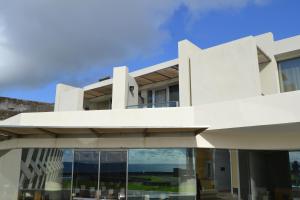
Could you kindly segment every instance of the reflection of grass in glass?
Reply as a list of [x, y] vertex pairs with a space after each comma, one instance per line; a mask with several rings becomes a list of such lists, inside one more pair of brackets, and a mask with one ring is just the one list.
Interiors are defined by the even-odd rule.
[[63, 184], [63, 188], [67, 189], [71, 188], [71, 179], [63, 179], [62, 183], [63, 182], [62, 186]]
[[[178, 192], [178, 186], [176, 183], [175, 185], [173, 184], [177, 182], [177, 178], [172, 177], [160, 176], [143, 175], [141, 176], [131, 176], [129, 177], [128, 188], [130, 190], [136, 190], [151, 191], [155, 191], [174, 192]], [[173, 183], [171, 184], [173, 185], [162, 185], [160, 184], [165, 182]], [[152, 185], [145, 185], [144, 182], [148, 182], [154, 184]], [[130, 182], [130, 178], [134, 179], [132, 180], [134, 181]], [[155, 183], [159, 184], [156, 187]]]
[[151, 191], [155, 191], [172, 192], [178, 192], [178, 188], [175, 186], [150, 186], [144, 185], [141, 183], [128, 183], [128, 190], [136, 190]]
[[167, 192], [171, 192], [188, 193], [195, 194], [196, 192], [196, 183], [195, 178], [192, 178], [184, 180], [179, 181], [178, 177], [169, 176], [137, 175], [131, 175], [130, 177], [129, 175], [128, 185], [128, 189], [131, 190], [153, 191]]
[[299, 187], [300, 185], [300, 178], [297, 173], [295, 176], [295, 174], [291, 174], [292, 185], [295, 187]]
[[151, 182], [163, 182], [163, 180], [164, 182], [163, 177], [154, 176], [148, 175], [149, 176], [145, 175], [143, 176], [132, 176], [132, 177], [140, 179], [151, 180]]

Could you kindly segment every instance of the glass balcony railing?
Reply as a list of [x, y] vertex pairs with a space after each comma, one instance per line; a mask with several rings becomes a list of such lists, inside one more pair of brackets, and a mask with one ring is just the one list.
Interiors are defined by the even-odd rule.
[[179, 102], [177, 101], [169, 101], [167, 102], [159, 103], [143, 104], [133, 105], [127, 106], [127, 109], [131, 109], [146, 108], [155, 108], [170, 107], [179, 107]]

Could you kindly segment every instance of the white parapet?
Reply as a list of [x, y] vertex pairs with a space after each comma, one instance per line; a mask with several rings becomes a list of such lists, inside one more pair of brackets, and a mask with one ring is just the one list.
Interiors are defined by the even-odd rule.
[[113, 81], [112, 102], [112, 109], [126, 109], [127, 106], [133, 105], [137, 105], [138, 103], [138, 86], [135, 80], [132, 76], [130, 76], [128, 72], [128, 68], [125, 66], [121, 67], [115, 67], [113, 71]]
[[68, 85], [62, 84], [58, 84], [56, 88], [56, 92], [55, 103], [54, 111], [78, 111], [83, 110], [83, 102], [84, 94], [83, 89], [74, 87]]

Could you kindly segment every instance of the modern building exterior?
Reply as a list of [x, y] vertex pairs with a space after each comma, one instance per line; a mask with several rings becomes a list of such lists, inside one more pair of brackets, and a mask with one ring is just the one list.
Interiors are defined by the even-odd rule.
[[178, 42], [178, 58], [133, 72], [129, 72], [127, 67], [114, 67], [112, 78], [79, 88], [61, 84], [57, 86], [54, 112], [32, 113], [23, 113], [0, 122], [0, 200], [49, 200], [142, 199], [174, 199], [178, 200], [209, 199], [300, 199], [300, 193], [300, 90], [300, 36], [274, 41], [272, 33], [267, 33], [262, 35], [247, 37], [206, 49], [202, 49], [186, 40]]

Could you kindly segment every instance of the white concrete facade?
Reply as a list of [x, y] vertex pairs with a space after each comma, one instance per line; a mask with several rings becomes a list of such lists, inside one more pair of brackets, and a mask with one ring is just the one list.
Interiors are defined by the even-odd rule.
[[[272, 33], [268, 33], [261, 35], [247, 37], [206, 49], [202, 49], [187, 40], [179, 41], [178, 46], [178, 58], [130, 73], [126, 66], [113, 68], [113, 78], [79, 88], [59, 84], [56, 91], [55, 106], [55, 112], [43, 113], [24, 113], [0, 122], [0, 132], [5, 140], [0, 141], [0, 150], [4, 151], [31, 147], [48, 148], [171, 148], [175, 147], [267, 150], [293, 150], [300, 149], [300, 137], [298, 133], [300, 128], [300, 91], [281, 93], [279, 80], [278, 61], [300, 57], [300, 36], [274, 41]], [[156, 108], [155, 103], [159, 100], [156, 93], [167, 91], [166, 95], [162, 97], [164, 101], [171, 101], [170, 87], [178, 85], [179, 97], [177, 107], [159, 106], [165, 108]], [[118, 134], [113, 134], [103, 137], [99, 136], [95, 137], [76, 130], [82, 130], [83, 128], [92, 129], [127, 130]], [[90, 102], [98, 103], [103, 110], [84, 110], [84, 106]], [[231, 160], [237, 160], [238, 152], [232, 152]], [[105, 101], [111, 100], [111, 107], [103, 106]], [[12, 180], [0, 179], [3, 186]], [[97, 96], [93, 97], [86, 96], [90, 90]], [[150, 129], [162, 130], [153, 134]], [[232, 179], [232, 184], [239, 185], [238, 181]], [[184, 128], [183, 132], [173, 130]], [[0, 156], [0, 164], [5, 158]], [[63, 132], [64, 128], [73, 131]], [[102, 88], [112, 88], [107, 91]], [[149, 80], [150, 74], [153, 79]]]
[[[113, 74], [113, 78], [80, 88], [59, 84], [56, 91], [55, 106], [55, 113], [31, 113], [21, 114], [10, 119], [0, 122], [3, 127], [45, 127], [81, 126], [102, 127], [139, 126], [151, 127], [151, 121], [156, 120], [154, 126], [163, 127], [178, 126], [209, 127], [206, 131], [197, 136], [197, 147], [222, 148], [232, 148], [237, 146], [233, 144], [222, 145], [218, 142], [208, 141], [200, 137], [216, 130], [220, 131], [231, 130], [239, 131], [243, 128], [259, 128], [263, 126], [277, 126], [290, 124], [294, 125], [300, 121], [300, 114], [297, 104], [300, 98], [299, 92], [280, 93], [277, 62], [278, 59], [297, 57], [300, 49], [299, 36], [278, 41], [274, 41], [272, 32], [257, 36], [251, 36], [206, 49], [201, 49], [187, 40], [180, 41], [178, 45], [178, 59], [173, 60], [129, 73], [127, 67], [115, 67]], [[153, 88], [164, 88], [164, 85], [171, 85], [177, 83], [179, 86], [179, 107], [169, 108], [127, 109], [128, 107], [140, 104], [140, 98], [147, 102], [149, 97], [147, 91]], [[107, 110], [84, 111], [85, 92], [94, 89], [99, 89], [111, 85], [112, 92], [106, 95], [112, 99], [111, 108]], [[177, 65], [178, 77], [140, 86], [138, 78]], [[0, 148], [6, 146], [7, 141], [0, 142]], [[286, 145], [286, 149], [294, 149], [298, 147]], [[93, 101], [100, 101], [105, 97], [98, 97]], [[246, 147], [254, 149], [260, 147], [254, 145]], [[184, 114], [185, 110], [190, 110], [190, 114]], [[277, 147], [272, 145], [271, 150]], [[220, 139], [224, 138], [220, 134]]]

